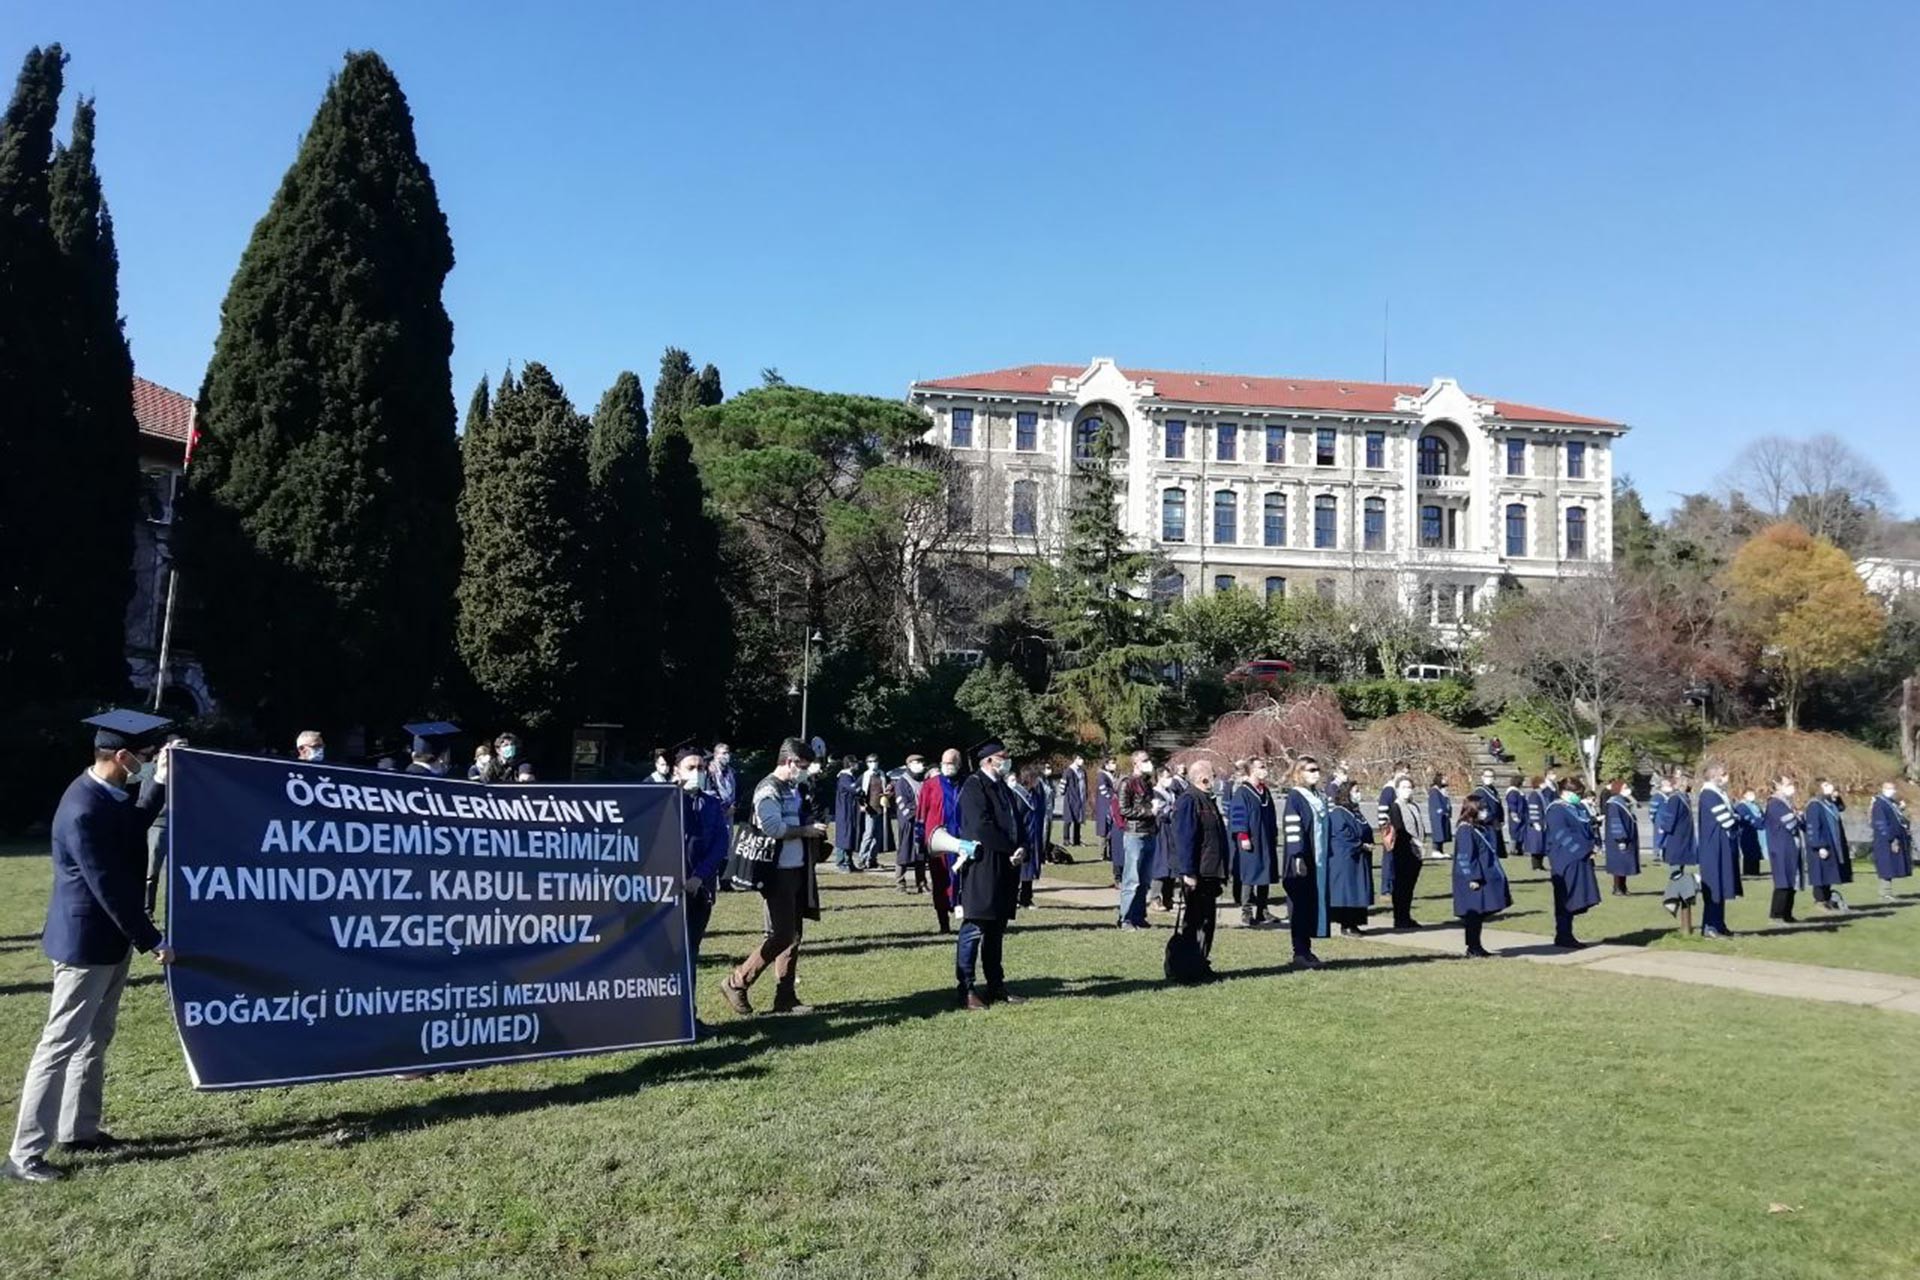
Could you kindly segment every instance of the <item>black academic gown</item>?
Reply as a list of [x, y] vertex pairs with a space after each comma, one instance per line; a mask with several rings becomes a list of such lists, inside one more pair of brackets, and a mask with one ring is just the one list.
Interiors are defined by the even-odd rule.
[[967, 778], [959, 791], [960, 838], [977, 841], [979, 848], [960, 870], [960, 901], [966, 921], [983, 923], [1011, 921], [1016, 913], [1021, 871], [1009, 859], [1024, 843], [1023, 833], [1015, 814], [1014, 798], [1005, 784], [976, 771]]

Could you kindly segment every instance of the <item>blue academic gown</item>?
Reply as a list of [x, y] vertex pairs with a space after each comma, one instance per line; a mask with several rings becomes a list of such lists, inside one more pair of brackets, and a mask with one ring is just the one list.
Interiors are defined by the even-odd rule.
[[[1376, 804], [1375, 824], [1378, 829], [1392, 826], [1391, 815], [1392, 808], [1399, 802], [1396, 791], [1391, 783], [1382, 788]], [[1381, 865], [1380, 892], [1384, 895], [1391, 895], [1393, 888], [1393, 859], [1391, 853], [1383, 852]]]
[[1045, 852], [1054, 843], [1053, 832], [1056, 820], [1054, 812], [1059, 786], [1057, 782], [1044, 777], [1035, 784], [1034, 799], [1041, 812], [1041, 819], [1038, 832], [1040, 838], [1036, 841], [1037, 857], [1044, 859]]
[[167, 787], [157, 785], [137, 798], [114, 794], [88, 770], [69, 783], [56, 809], [50, 832], [53, 881], [42, 938], [42, 951], [54, 962], [78, 966], [114, 966], [127, 958], [130, 947], [147, 953], [164, 940], [145, 912], [146, 831], [165, 802]]
[[1364, 912], [1372, 906], [1375, 897], [1372, 858], [1373, 828], [1357, 814], [1348, 808], [1336, 806], [1331, 811], [1329, 828], [1330, 844], [1327, 860], [1327, 896], [1330, 909]]
[[844, 852], [850, 852], [858, 848], [861, 826], [861, 815], [863, 795], [855, 774], [843, 771], [836, 777], [834, 807], [834, 846]]
[[[1312, 937], [1323, 938], [1330, 936], [1327, 863], [1330, 850], [1330, 817], [1323, 822], [1310, 799], [1297, 786], [1287, 793], [1281, 812], [1282, 851], [1281, 868], [1283, 883], [1292, 882], [1291, 897], [1297, 894], [1311, 903], [1314, 914]], [[1299, 877], [1290, 873], [1300, 865], [1306, 874]], [[1335, 808], [1329, 802], [1325, 808]]]
[[1550, 793], [1543, 788], [1538, 790], [1527, 790], [1523, 792], [1526, 814], [1526, 820], [1522, 835], [1522, 851], [1531, 856], [1538, 856], [1547, 852], [1548, 839], [1546, 825], [1547, 812], [1555, 801]]
[[1505, 858], [1507, 851], [1507, 817], [1504, 803], [1493, 786], [1483, 785], [1474, 789], [1472, 795], [1480, 800], [1485, 814], [1485, 830], [1494, 843], [1496, 856]]
[[1253, 887], [1269, 886], [1279, 881], [1276, 803], [1271, 789], [1243, 781], [1234, 787], [1228, 819], [1228, 829], [1233, 848], [1235, 874], [1242, 886]]
[[1525, 836], [1528, 817], [1526, 794], [1518, 785], [1509, 786], [1505, 794], [1503, 805], [1506, 825], [1507, 851], [1515, 853], [1525, 853], [1526, 840]]
[[918, 787], [926, 785], [925, 777], [917, 781], [908, 773], [903, 772], [891, 778], [890, 782], [895, 798], [896, 828], [896, 867], [918, 866], [925, 863], [924, 834], [918, 830], [917, 813]]
[[1743, 876], [1761, 876], [1765, 850], [1764, 838], [1765, 814], [1757, 803], [1743, 800], [1734, 805], [1733, 811], [1738, 823], [1735, 833], [1736, 844], [1740, 855]]
[[[1810, 886], [1828, 887], [1852, 882], [1853, 877], [1851, 855], [1841, 815], [1842, 802], [1822, 796], [1816, 796], [1808, 801], [1804, 815], [1806, 877]], [[1822, 850], [1827, 851], [1827, 858], [1818, 856]]]
[[1546, 854], [1551, 877], [1562, 886], [1567, 912], [1579, 914], [1599, 904], [1601, 897], [1591, 855], [1593, 851], [1593, 830], [1590, 817], [1584, 809], [1565, 799], [1558, 799], [1548, 806], [1545, 827]]
[[[1497, 852], [1493, 834], [1487, 827], [1468, 824], [1460, 828], [1452, 862], [1452, 882], [1453, 904], [1456, 915], [1464, 917], [1470, 913], [1490, 915], [1511, 906], [1510, 886]], [[1470, 886], [1477, 881], [1482, 886], [1476, 890]]]
[[1116, 783], [1113, 775], [1103, 768], [1097, 775], [1093, 821], [1096, 834], [1104, 838], [1109, 835], [1115, 825], [1113, 817], [1113, 804], [1116, 794]]
[[1016, 821], [1021, 829], [1021, 837], [1027, 852], [1020, 868], [1020, 880], [1024, 882], [1036, 881], [1040, 877], [1045, 840], [1046, 816], [1042, 807], [1043, 789], [1038, 787], [1026, 790], [1010, 783], [1009, 787], [1014, 799]]
[[1714, 898], [1724, 902], [1742, 896], [1742, 878], [1738, 847], [1738, 821], [1728, 797], [1710, 784], [1699, 792], [1697, 829], [1692, 851], [1697, 863], [1701, 882]]
[[1788, 800], [1775, 796], [1769, 800], [1765, 813], [1767, 852], [1772, 881], [1777, 889], [1797, 889], [1804, 886], [1805, 878], [1802, 863], [1802, 832], [1801, 819]]
[[1895, 802], [1876, 795], [1870, 811], [1874, 859], [1877, 877], [1886, 880], [1911, 877], [1913, 873], [1911, 822]]
[[1430, 787], [1427, 798], [1430, 834], [1436, 852], [1441, 851], [1446, 844], [1453, 839], [1453, 801], [1441, 787]]
[[1638, 817], [1630, 800], [1618, 795], [1608, 796], [1605, 808], [1605, 838], [1604, 845], [1606, 870], [1609, 875], [1629, 877], [1639, 875], [1641, 867]]
[[1693, 866], [1698, 860], [1695, 850], [1696, 831], [1692, 807], [1685, 792], [1675, 791], [1664, 798], [1655, 814], [1655, 845], [1664, 863], [1671, 867]]

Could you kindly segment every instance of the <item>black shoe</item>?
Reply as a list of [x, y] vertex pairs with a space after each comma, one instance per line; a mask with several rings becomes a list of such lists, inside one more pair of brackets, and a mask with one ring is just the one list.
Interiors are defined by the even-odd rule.
[[91, 1137], [64, 1142], [59, 1145], [72, 1152], [109, 1152], [123, 1149], [129, 1146], [128, 1142], [104, 1131], [100, 1131]]
[[1469, 958], [1493, 958], [1493, 953], [1482, 947], [1471, 947], [1466, 949], [1465, 955]]
[[1553, 946], [1568, 950], [1578, 950], [1583, 949], [1588, 945], [1568, 935], [1568, 937], [1555, 939]]
[[1397, 930], [1416, 930], [1420, 927], [1418, 922], [1409, 917], [1408, 918], [1395, 920], [1393, 928]]
[[1026, 998], [1015, 995], [1004, 989], [997, 991], [988, 991], [985, 998], [988, 1003], [1014, 1005], [1026, 1003]]
[[984, 1011], [990, 1006], [976, 994], [968, 992], [961, 998], [959, 1007], [966, 1011]]
[[51, 1164], [39, 1157], [32, 1157], [22, 1162], [9, 1159], [0, 1167], [0, 1176], [10, 1180], [37, 1183], [48, 1183], [62, 1180], [68, 1176], [65, 1170]]
[[1295, 953], [1292, 962], [1295, 967], [1311, 969], [1317, 969], [1325, 967], [1325, 962], [1312, 953]]
[[1341, 936], [1347, 938], [1358, 938], [1363, 936], [1361, 929], [1355, 926], [1347, 925], [1341, 926]]

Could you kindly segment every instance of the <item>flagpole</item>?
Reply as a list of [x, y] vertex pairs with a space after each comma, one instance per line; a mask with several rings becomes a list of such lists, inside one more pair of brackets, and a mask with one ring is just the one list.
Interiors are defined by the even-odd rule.
[[[177, 594], [178, 574], [171, 557], [171, 535], [168, 541], [168, 582], [157, 668], [153, 683], [152, 710], [157, 713], [160, 709], [168, 674]], [[194, 445], [197, 439], [197, 404], [189, 410], [189, 429], [183, 457], [182, 480], [190, 466]], [[169, 530], [174, 512], [169, 508]]]

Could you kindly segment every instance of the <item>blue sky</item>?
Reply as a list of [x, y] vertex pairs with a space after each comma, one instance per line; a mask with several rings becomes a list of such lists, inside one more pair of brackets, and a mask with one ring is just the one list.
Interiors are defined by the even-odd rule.
[[456, 327], [455, 397], [508, 361], [545, 360], [587, 409], [623, 366], [652, 378], [663, 345], [682, 345], [742, 389], [768, 364], [806, 385], [900, 396], [912, 378], [1111, 354], [1127, 365], [1360, 379], [1380, 375], [1382, 308], [1391, 300], [1390, 378], [1458, 377], [1469, 390], [1631, 422], [1621, 461], [1658, 508], [1709, 482], [1731, 450], [1763, 433], [1841, 432], [1888, 471], [1907, 514], [1920, 514], [1913, 376], [1920, 367], [1920, 4], [1403, 3], [1235, 4], [435, 4], [342, 0], [322, 6], [9, 0], [0, 27], [9, 71], [29, 44], [59, 39], [70, 50], [69, 87], [99, 97], [102, 169], [121, 238], [123, 302], [137, 366], [156, 381], [196, 392], [230, 275], [343, 51], [376, 48], [402, 78], [459, 258], [445, 297]]

